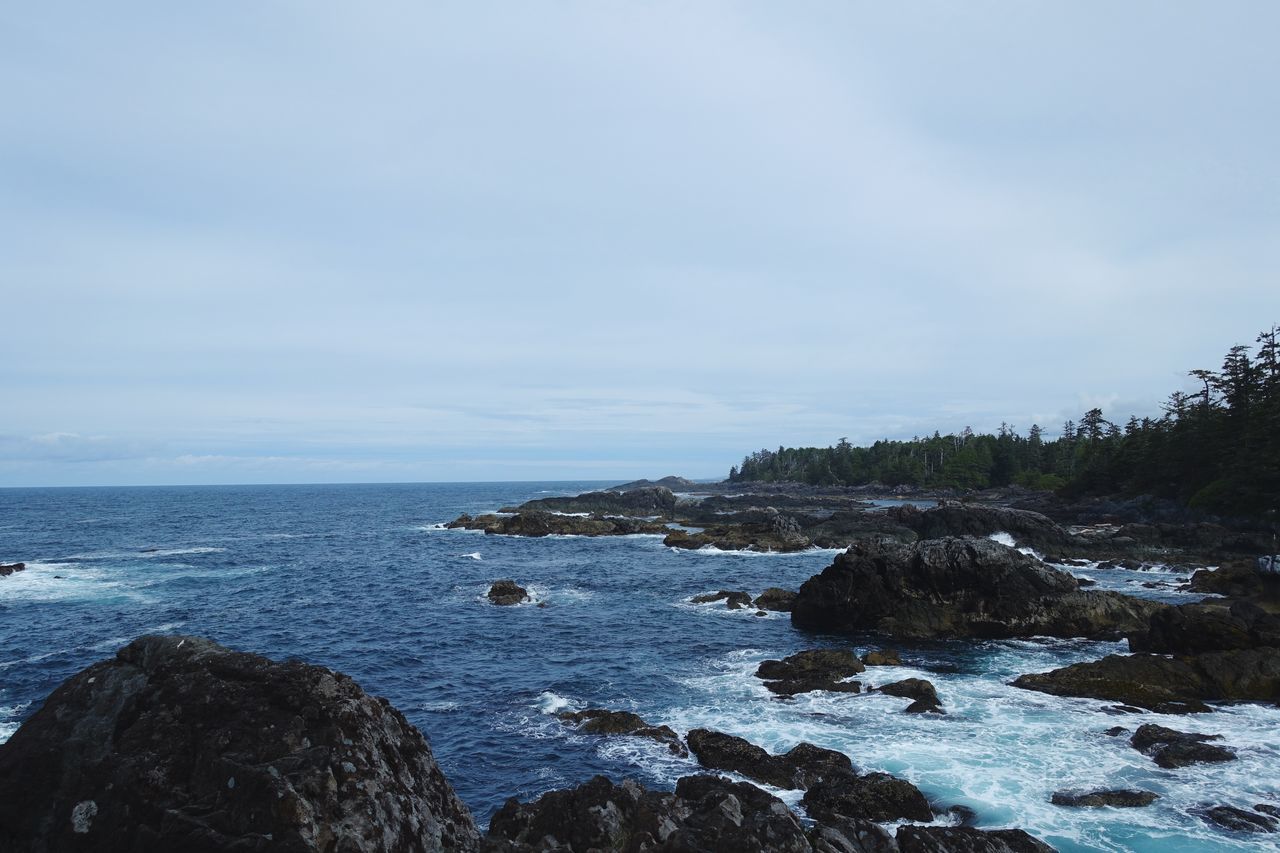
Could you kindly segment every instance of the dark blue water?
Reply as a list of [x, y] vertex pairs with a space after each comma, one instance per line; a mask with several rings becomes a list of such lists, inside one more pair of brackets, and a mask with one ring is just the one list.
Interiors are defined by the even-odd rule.
[[[550, 711], [597, 706], [631, 710], [681, 731], [703, 724], [740, 734], [771, 749], [787, 749], [803, 738], [848, 752], [859, 766], [904, 774], [940, 802], [969, 804], [987, 826], [1021, 825], [1066, 849], [1215, 849], [1234, 844], [1186, 815], [1186, 809], [1215, 790], [1231, 790], [1253, 803], [1274, 794], [1280, 711], [1249, 707], [1217, 713], [1215, 723], [1242, 752], [1242, 761], [1178, 779], [1099, 731], [1116, 723], [1089, 700], [1065, 700], [1008, 688], [1011, 677], [1120, 650], [1113, 644], [1054, 641], [907, 648], [908, 665], [868, 676], [881, 681], [916, 675], [933, 679], [951, 713], [928, 721], [900, 713], [903, 701], [880, 695], [812, 694], [787, 703], [772, 698], [751, 675], [759, 661], [832, 640], [796, 632], [785, 615], [763, 617], [687, 602], [693, 594], [719, 589], [793, 588], [831, 562], [831, 551], [766, 556], [668, 550], [658, 537], [519, 539], [437, 529], [440, 522], [549, 494], [573, 494], [599, 482], [0, 490], [0, 562], [26, 561], [28, 571], [0, 580], [0, 740], [8, 736], [61, 681], [144, 632], [206, 635], [230, 647], [314, 662], [349, 673], [371, 693], [385, 696], [427, 735], [445, 773], [482, 823], [510, 795], [526, 798], [603, 773], [665, 787], [696, 767], [649, 742], [578, 735], [560, 724]], [[1046, 803], [1052, 789], [1120, 780], [1162, 792], [1162, 805], [1130, 814], [1067, 813]], [[514, 577], [548, 606], [492, 607], [483, 596], [490, 582]]]

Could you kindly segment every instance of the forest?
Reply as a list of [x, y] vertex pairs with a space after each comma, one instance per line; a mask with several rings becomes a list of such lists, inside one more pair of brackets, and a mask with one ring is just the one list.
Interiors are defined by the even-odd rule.
[[858, 447], [843, 439], [831, 447], [785, 448], [752, 452], [730, 470], [730, 481], [794, 481], [817, 485], [863, 485], [873, 483], [943, 488], [976, 489], [1014, 485], [1057, 492], [1065, 497], [1151, 494], [1209, 512], [1247, 516], [1273, 514], [1280, 499], [1280, 327], [1274, 325], [1256, 337], [1256, 348], [1240, 344], [1229, 349], [1219, 370], [1195, 369], [1187, 374], [1196, 381], [1193, 392], [1175, 391], [1166, 399], [1161, 417], [1131, 417], [1122, 424], [1107, 419], [1097, 407], [1062, 425], [1060, 434], [1050, 439], [1041, 426], [1033, 424], [1024, 435], [1005, 423], [995, 434], [977, 433], [966, 427], [961, 433], [902, 440], [884, 440]]

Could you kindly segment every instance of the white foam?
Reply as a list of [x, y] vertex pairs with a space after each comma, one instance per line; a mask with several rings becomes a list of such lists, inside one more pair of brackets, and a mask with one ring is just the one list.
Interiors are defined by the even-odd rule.
[[1010, 533], [1001, 531], [988, 535], [988, 539], [1011, 548], [1016, 547], [1016, 541]]
[[459, 558], [467, 558], [479, 561], [483, 559], [482, 555], [478, 552], [472, 552], [458, 555]]
[[545, 691], [539, 695], [536, 707], [541, 714], [552, 715], [571, 707], [574, 704], [568, 699], [550, 691]]

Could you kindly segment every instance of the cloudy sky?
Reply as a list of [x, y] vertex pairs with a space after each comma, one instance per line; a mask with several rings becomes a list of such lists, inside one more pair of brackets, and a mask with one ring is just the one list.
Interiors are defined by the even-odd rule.
[[1279, 5], [1271, 2], [1133, 3], [397, 2], [65, 3], [45, 0], [0, 8], [0, 485], [479, 480], [721, 475], [748, 450], [1015, 424], [1056, 426], [1095, 404], [1115, 418], [1152, 413], [1193, 367], [1218, 367], [1226, 350], [1280, 320]]

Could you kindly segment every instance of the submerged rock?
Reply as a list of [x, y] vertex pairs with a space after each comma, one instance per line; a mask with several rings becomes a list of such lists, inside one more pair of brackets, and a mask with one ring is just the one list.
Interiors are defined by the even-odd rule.
[[817, 649], [801, 651], [782, 660], [765, 660], [757, 668], [755, 676], [765, 681], [766, 688], [777, 694], [787, 696], [816, 691], [856, 693], [862, 688], [860, 682], [848, 682], [843, 680], [864, 671], [866, 666], [850, 651], [843, 649]]
[[532, 600], [526, 589], [520, 586], [513, 579], [502, 579], [494, 582], [488, 591], [487, 596], [491, 603], [498, 606], [510, 606]]
[[1055, 805], [1075, 807], [1143, 807], [1149, 805], [1159, 798], [1157, 794], [1147, 791], [1115, 789], [1089, 791], [1085, 793], [1076, 793], [1064, 791], [1055, 792], [1051, 798], [1051, 803]]
[[1179, 731], [1152, 724], [1143, 724], [1129, 740], [1132, 746], [1152, 758], [1160, 766], [1167, 769], [1174, 769], [1197, 763], [1219, 763], [1237, 760], [1236, 754], [1232, 750], [1205, 742], [1212, 740], [1220, 740], [1222, 736]]
[[863, 540], [852, 546], [826, 569], [802, 585], [791, 616], [795, 626], [807, 629], [846, 632], [873, 630], [904, 638], [1007, 638], [1038, 635], [1111, 639], [1145, 628], [1152, 612], [1169, 606], [1109, 592], [1080, 591], [1074, 577], [1010, 548], [985, 539], [946, 538], [905, 545], [886, 539]]
[[727, 608], [731, 610], [744, 609], [752, 604], [751, 596], [747, 592], [737, 591], [719, 590], [719, 592], [696, 595], [690, 599], [691, 603], [697, 604], [710, 603], [725, 601]]
[[12, 564], [0, 565], [0, 577], [7, 576], [26, 569], [25, 563], [20, 562]]
[[1055, 695], [1097, 698], [1120, 702], [1164, 713], [1184, 713], [1210, 710], [1203, 702], [1240, 700], [1273, 701], [1280, 699], [1280, 648], [1261, 648], [1207, 653], [1193, 656], [1171, 658], [1152, 654], [1112, 655], [1097, 661], [1075, 664], [1045, 673], [1023, 675], [1014, 680], [1014, 686]]
[[589, 709], [576, 712], [562, 712], [556, 715], [564, 722], [577, 726], [579, 731], [595, 734], [608, 735], [624, 735], [648, 738], [665, 744], [674, 755], [687, 756], [688, 752], [678, 735], [668, 726], [652, 726], [634, 713], [601, 709]]
[[1247, 833], [1274, 833], [1277, 829], [1277, 821], [1274, 817], [1230, 806], [1222, 805], [1195, 811], [1207, 823], [1232, 831]]
[[256, 655], [235, 652], [195, 637], [147, 636], [128, 644], [112, 659], [95, 664], [62, 684], [0, 750], [0, 849], [32, 851], [131, 850], [141, 853], [292, 850], [301, 851], [467, 851], [476, 849], [479, 837], [471, 817], [440, 771], [423, 736], [385, 701], [368, 696], [346, 675], [298, 662], [276, 663]]

